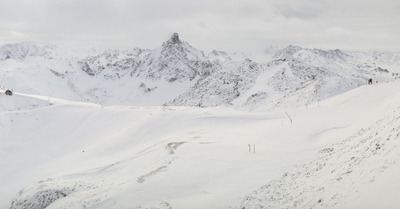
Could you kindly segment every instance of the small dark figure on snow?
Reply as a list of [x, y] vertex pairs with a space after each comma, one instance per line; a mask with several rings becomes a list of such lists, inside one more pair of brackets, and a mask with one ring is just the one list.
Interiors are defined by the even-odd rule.
[[6, 90], [5, 93], [6, 95], [10, 95], [11, 96], [12, 95], [12, 91], [10, 90]]
[[371, 77], [368, 81], [368, 85], [372, 85], [373, 80], [372, 79]]

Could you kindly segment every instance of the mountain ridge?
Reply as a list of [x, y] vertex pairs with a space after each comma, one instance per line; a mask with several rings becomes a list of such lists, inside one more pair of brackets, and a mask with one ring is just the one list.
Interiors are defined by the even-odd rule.
[[[366, 53], [345, 52], [339, 49], [331, 50], [309, 49], [291, 45], [280, 50], [274, 50], [273, 60], [266, 63], [258, 63], [247, 58], [238, 60], [228, 53], [214, 50], [207, 55], [202, 51], [181, 40], [178, 33], [174, 34], [158, 48], [153, 50], [135, 48], [128, 50], [108, 50], [101, 52], [88, 54], [82, 53], [74, 56], [69, 52], [63, 52], [62, 48], [43, 44], [25, 43], [0, 46], [0, 71], [3, 75], [0, 85], [4, 88], [11, 88], [22, 93], [30, 93], [63, 98], [78, 101], [89, 101], [106, 105], [171, 105], [204, 107], [226, 105], [241, 109], [253, 110], [304, 106], [344, 92], [366, 83], [367, 79], [372, 78], [376, 81], [383, 82], [394, 81], [399, 78], [400, 54], [379, 52]], [[58, 87], [53, 83], [59, 83]], [[32, 71], [37, 72], [34, 76]]]

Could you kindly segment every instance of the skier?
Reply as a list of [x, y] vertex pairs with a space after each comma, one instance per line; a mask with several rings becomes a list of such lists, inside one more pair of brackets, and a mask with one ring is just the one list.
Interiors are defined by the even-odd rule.
[[368, 85], [372, 85], [372, 79], [371, 77], [368, 81]]

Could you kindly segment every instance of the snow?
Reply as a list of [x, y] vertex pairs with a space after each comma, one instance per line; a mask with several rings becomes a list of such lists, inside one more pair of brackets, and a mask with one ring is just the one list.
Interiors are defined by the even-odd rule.
[[0, 87], [22, 93], [64, 98], [73, 101], [87, 101], [104, 105], [151, 106], [193, 106], [210, 107], [223, 105], [242, 110], [267, 110], [279, 108], [301, 107], [345, 92], [365, 84], [367, 79], [371, 78], [375, 81], [384, 82], [392, 82], [399, 79], [400, 57], [399, 53], [371, 52], [346, 52], [338, 49], [332, 50], [309, 49], [296, 46], [289, 46], [283, 49], [268, 49], [261, 57], [261, 63], [248, 58], [254, 56], [241, 53], [230, 54], [215, 50], [208, 54], [179, 39], [178, 33], [169, 39], [159, 47], [153, 50], [136, 48], [123, 50], [108, 50], [104, 51], [73, 49], [40, 43], [19, 43], [0, 46]]
[[360, 194], [358, 198], [353, 201], [347, 203], [347, 205], [343, 204], [336, 208], [363, 208], [367, 209], [380, 208], [398, 208], [398, 191], [400, 190], [400, 186], [399, 182], [395, 180], [400, 175], [400, 171], [399, 164], [394, 164], [389, 168], [380, 176], [373, 179], [374, 180], [373, 184], [366, 184], [362, 186], [359, 190]]
[[[0, 208], [36, 208], [40, 206], [53, 209], [58, 208], [259, 208], [375, 208], [381, 206], [392, 209], [400, 203], [394, 196], [400, 187], [395, 177], [400, 173], [398, 160], [400, 155], [399, 139], [400, 83], [385, 83], [376, 85], [365, 85], [334, 97], [299, 108], [277, 108], [272, 110], [252, 112], [235, 110], [224, 106], [210, 108], [146, 106], [103, 106], [91, 103], [75, 102], [55, 98], [16, 93], [12, 96], [0, 95]], [[383, 205], [380, 200], [387, 200]]]
[[[290, 45], [284, 49], [270, 48], [255, 61], [242, 53], [231, 54], [215, 50], [207, 55], [179, 38], [179, 34], [175, 34], [155, 50], [139, 49], [97, 51], [63, 48], [42, 43], [19, 43], [0, 46], [0, 208], [240, 208], [378, 208], [396, 208], [400, 203], [395, 197], [400, 184], [395, 180], [399, 172], [399, 115], [400, 107], [399, 78], [400, 57], [398, 53], [376, 52], [346, 52], [339, 50], [308, 49]], [[7, 88], [15, 91], [11, 97], [3, 94]], [[368, 78], [374, 78], [374, 85], [365, 85]]]

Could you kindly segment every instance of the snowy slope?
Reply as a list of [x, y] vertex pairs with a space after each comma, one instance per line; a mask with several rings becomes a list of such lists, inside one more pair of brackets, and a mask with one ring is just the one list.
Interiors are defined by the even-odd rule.
[[[342, 126], [331, 127], [316, 134], [320, 138], [337, 138], [336, 143], [328, 144], [318, 152], [318, 157], [314, 160], [298, 165], [286, 172], [280, 177], [270, 181], [266, 184], [261, 186], [251, 194], [245, 197], [238, 208], [398, 208], [399, 202], [392, 192], [396, 191], [400, 187], [396, 179], [385, 180], [385, 176], [392, 176], [399, 173], [398, 167], [400, 151], [399, 143], [400, 137], [400, 102], [398, 94], [392, 95], [398, 88], [398, 84], [389, 84], [372, 87], [363, 87], [321, 103], [321, 109], [328, 107], [332, 111], [328, 114], [337, 114], [328, 118], [323, 112], [320, 116], [327, 120], [336, 120], [340, 118], [350, 119], [342, 122]], [[345, 137], [334, 133], [342, 129], [354, 124], [350, 121], [353, 116], [358, 119], [357, 125], [361, 125], [357, 131]], [[359, 108], [364, 109], [354, 114], [349, 113], [356, 110], [352, 108]]]
[[[385, 177], [399, 173], [398, 161], [400, 153], [399, 140], [399, 115], [400, 107], [399, 82], [361, 87], [332, 98], [311, 104], [306, 108], [266, 111], [257, 113], [237, 111], [227, 107], [205, 108], [183, 107], [127, 107], [115, 106], [105, 107], [89, 103], [80, 103], [46, 97], [17, 94], [12, 97], [0, 93], [0, 186], [0, 208], [7, 208], [177, 208], [259, 208], [263, 207], [282, 208], [340, 208], [357, 206], [364, 208], [372, 203], [379, 204], [369, 196], [377, 194], [375, 188], [385, 191], [395, 190], [399, 184], [385, 181]], [[397, 199], [385, 203], [390, 207], [400, 204]]]

